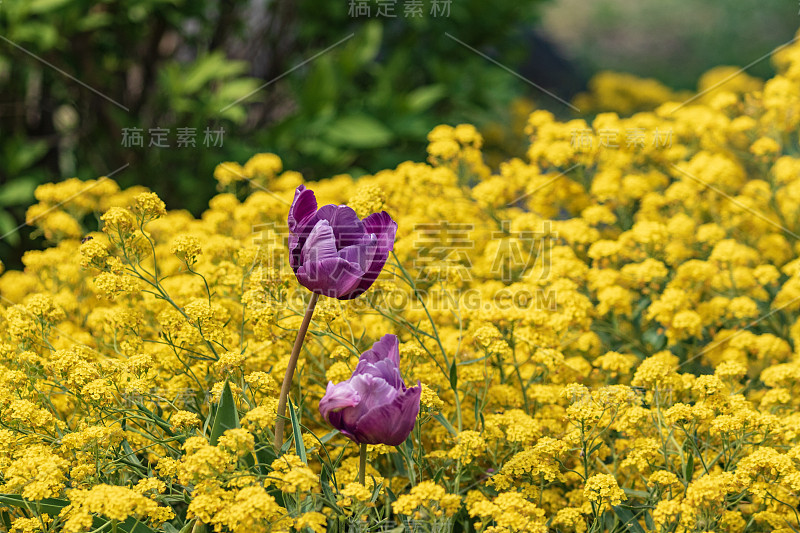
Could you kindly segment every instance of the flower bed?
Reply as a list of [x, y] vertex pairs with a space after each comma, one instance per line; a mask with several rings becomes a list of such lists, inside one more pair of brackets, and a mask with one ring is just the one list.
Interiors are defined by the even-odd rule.
[[[541, 109], [530, 114], [528, 159], [510, 159], [493, 171], [483, 163], [480, 134], [471, 126], [439, 126], [430, 133], [429, 163], [409, 163], [357, 180], [342, 175], [309, 184], [320, 203], [347, 204], [360, 219], [384, 210], [398, 223], [393, 248], [375, 284], [340, 286], [318, 299], [289, 392], [285, 442], [274, 448], [279, 390], [307, 304], [316, 286], [290, 262], [287, 217], [301, 174], [284, 170], [274, 154], [258, 154], [244, 164], [222, 163], [214, 173], [222, 191], [200, 218], [168, 209], [155, 194], [140, 188], [121, 190], [111, 179], [72, 180], [40, 187], [27, 217], [53, 245], [24, 255], [25, 271], [7, 271], [0, 279], [0, 524], [12, 531], [373, 531], [405, 528], [417, 531], [797, 531], [800, 478], [800, 319], [800, 156], [800, 46], [794, 44], [772, 57], [780, 73], [764, 83], [741, 74], [681, 102], [638, 94], [635, 81], [582, 99], [600, 110], [621, 93], [650, 109], [625, 118], [609, 112], [562, 123]], [[369, 417], [369, 432], [357, 427], [355, 382], [381, 376], [384, 398], [420, 394], [419, 413], [408, 437], [396, 446], [402, 413]], [[368, 378], [352, 376], [360, 355], [384, 337], [380, 356], [365, 356]], [[377, 367], [396, 356], [404, 384]], [[353, 440], [364, 443], [365, 465]]]

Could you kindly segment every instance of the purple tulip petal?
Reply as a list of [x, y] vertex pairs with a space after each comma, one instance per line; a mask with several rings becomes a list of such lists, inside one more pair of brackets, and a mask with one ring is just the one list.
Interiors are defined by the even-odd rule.
[[349, 262], [358, 264], [362, 271], [366, 271], [367, 268], [371, 263], [376, 251], [376, 239], [374, 236], [364, 235], [360, 243], [343, 248], [339, 252], [339, 256]]
[[393, 249], [397, 228], [397, 224], [387, 212], [383, 211], [379, 213], [374, 213], [365, 218], [363, 222], [366, 234], [375, 234], [378, 239], [378, 253], [388, 255]]
[[317, 217], [321, 220], [327, 220], [333, 229], [336, 237], [336, 243], [337, 249], [340, 249], [357, 244], [361, 241], [362, 237], [367, 234], [364, 224], [358, 217], [353, 209], [347, 206], [330, 204], [322, 207], [317, 211]]
[[335, 243], [335, 239], [333, 231], [327, 220], [320, 220], [314, 227], [306, 240], [301, 252], [300, 257], [303, 264], [310, 262], [317, 262], [329, 259], [334, 259], [339, 257]]
[[344, 408], [343, 410], [331, 411], [328, 413], [326, 419], [330, 425], [338, 430], [343, 434], [349, 438], [356, 441], [355, 435], [351, 432], [349, 428], [343, 421], [343, 416]]
[[297, 226], [305, 219], [313, 215], [317, 212], [317, 202], [313, 191], [307, 188], [303, 185], [299, 185], [296, 190], [292, 204], [289, 211], [288, 220], [288, 227], [291, 232], [296, 232]]
[[299, 257], [301, 249], [299, 245], [300, 244], [300, 240], [298, 236], [294, 234], [290, 234], [288, 238], [289, 257], [290, 265], [295, 273], [300, 264], [300, 260]]
[[352, 293], [347, 296], [347, 299], [352, 299], [362, 294], [369, 289], [379, 275], [385, 265], [389, 254], [393, 249], [397, 226], [396, 222], [384, 211], [380, 213], [375, 213], [367, 217], [364, 221], [364, 226], [367, 232], [376, 236], [377, 242], [376, 251], [371, 262], [367, 268], [365, 274], [357, 287]]
[[387, 361], [385, 361], [375, 364], [361, 362], [360, 361], [353, 375], [369, 375], [385, 381], [395, 389], [402, 392], [407, 390], [401, 376], [399, 369]]
[[397, 336], [392, 334], [386, 334], [378, 341], [373, 344], [372, 348], [366, 351], [361, 355], [360, 359], [372, 363], [376, 363], [385, 359], [390, 360], [395, 366], [399, 368], [399, 340]]
[[384, 444], [397, 446], [403, 443], [413, 429], [420, 407], [421, 385], [409, 389], [389, 404], [384, 404], [369, 411], [359, 418], [357, 425], [351, 430], [356, 438], [357, 442], [371, 444]]
[[361, 400], [354, 408], [343, 411], [343, 422], [348, 426], [355, 426], [364, 414], [383, 405], [391, 403], [397, 398], [399, 391], [381, 378], [370, 375], [359, 375], [352, 377], [349, 381], [352, 388], [358, 393]]
[[360, 281], [364, 271], [362, 265], [340, 256], [336, 249], [334, 231], [327, 220], [320, 220], [310, 233], [303, 246], [300, 256], [302, 266], [297, 270], [296, 275], [303, 285], [315, 292], [331, 297], [338, 298], [352, 290]]
[[288, 215], [288, 226], [291, 233], [288, 239], [288, 244], [290, 255], [290, 265], [295, 273], [301, 264], [300, 253], [309, 234], [315, 226], [318, 221], [317, 212], [317, 202], [313, 192], [301, 185], [296, 189], [294, 199]]
[[320, 404], [320, 411], [329, 423], [343, 434], [358, 443], [400, 445], [413, 430], [420, 407], [421, 386], [418, 381], [417, 387], [406, 388], [399, 371], [399, 341], [395, 335], [388, 334], [373, 344], [372, 348], [362, 354], [355, 372], [347, 382], [335, 386], [330, 383]]
[[358, 392], [357, 392], [348, 381], [333, 385], [332, 381], [328, 383], [325, 395], [321, 400], [319, 406], [319, 410], [322, 416], [327, 420], [332, 412], [335, 412], [347, 407], [353, 407], [359, 404], [361, 398]]
[[354, 376], [360, 374], [368, 374], [380, 377], [399, 390], [404, 391], [406, 388], [399, 371], [399, 341], [395, 335], [387, 334], [380, 340], [373, 344], [372, 348], [363, 353], [353, 374]]
[[[385, 211], [371, 215], [363, 221], [359, 219], [354, 210], [347, 206], [330, 204], [317, 209], [317, 202], [313, 192], [302, 185], [297, 187], [294, 199], [288, 215], [290, 264], [299, 282], [315, 293], [344, 300], [354, 298], [367, 290], [379, 275], [393, 246], [397, 225]], [[393, 383], [397, 382], [395, 376], [388, 371], [376, 371], [376, 375], [383, 374]]]
[[320, 413], [326, 421], [334, 427], [338, 429], [349, 438], [354, 439], [354, 437], [342, 422], [342, 411], [347, 408], [356, 406], [360, 401], [360, 396], [347, 381], [335, 385], [331, 382], [328, 384], [325, 395], [320, 401], [319, 408]]
[[365, 362], [359, 362], [354, 374], [368, 374], [384, 380], [399, 391], [405, 391], [406, 388], [398, 367], [388, 360], [385, 360], [374, 364]]
[[340, 257], [314, 262], [305, 263], [296, 271], [296, 277], [301, 284], [313, 292], [329, 297], [340, 299], [351, 292], [358, 284], [364, 273], [357, 264], [350, 263]]

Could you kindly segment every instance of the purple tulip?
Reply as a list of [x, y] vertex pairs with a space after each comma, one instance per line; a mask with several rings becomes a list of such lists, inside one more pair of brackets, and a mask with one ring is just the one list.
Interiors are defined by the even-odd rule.
[[395, 335], [387, 334], [370, 349], [362, 354], [355, 371], [349, 380], [335, 385], [329, 381], [326, 392], [319, 405], [320, 412], [328, 423], [359, 444], [384, 444], [396, 446], [404, 442], [413, 429], [420, 407], [421, 385], [407, 389], [399, 372], [399, 351], [398, 340]]
[[378, 277], [393, 247], [397, 225], [386, 211], [369, 215], [362, 222], [351, 207], [330, 204], [317, 209], [317, 202], [313, 192], [301, 184], [296, 190], [294, 199], [288, 215], [290, 264], [299, 282], [314, 293], [343, 300], [355, 298], [366, 291]]

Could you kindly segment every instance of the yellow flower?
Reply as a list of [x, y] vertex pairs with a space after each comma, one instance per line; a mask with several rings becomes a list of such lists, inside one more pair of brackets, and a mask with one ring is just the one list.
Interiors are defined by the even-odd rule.
[[325, 514], [318, 512], [308, 512], [295, 519], [294, 526], [298, 531], [302, 531], [305, 528], [309, 528], [316, 533], [325, 533], [327, 530], [327, 517]]
[[192, 265], [197, 261], [197, 257], [203, 252], [198, 238], [192, 235], [184, 235], [186, 234], [177, 236], [173, 241], [170, 252], [174, 254], [180, 259], [190, 265]]
[[141, 520], [148, 519], [159, 524], [174, 517], [174, 513], [169, 508], [161, 507], [153, 500], [124, 487], [102, 484], [87, 490], [68, 490], [67, 495], [71, 505], [61, 512], [66, 518], [64, 529], [69, 532], [78, 532], [83, 530], [87, 522], [91, 524], [91, 515], [99, 515], [109, 519], [121, 522], [130, 517], [135, 517]]
[[105, 223], [102, 230], [114, 238], [120, 238], [125, 239], [132, 233], [135, 227], [135, 221], [130, 211], [120, 207], [112, 207], [102, 215], [101, 220]]
[[218, 164], [213, 173], [215, 179], [218, 181], [218, 186], [221, 190], [233, 183], [241, 181], [247, 178], [247, 174], [242, 166], [235, 162], [226, 162]]
[[[265, 184], [275, 176], [281, 172], [283, 167], [281, 159], [277, 155], [270, 153], [261, 153], [253, 156], [246, 162], [243, 168], [243, 174], [249, 178], [258, 180], [260, 183]], [[238, 170], [237, 166], [225, 170], [230, 173]], [[224, 180], [220, 180], [221, 185]]]
[[17, 518], [13, 521], [12, 526], [11, 533], [44, 533], [49, 530], [49, 525], [53, 522], [53, 518], [46, 513], [42, 513], [41, 515], [30, 518]]
[[605, 503], [612, 505], [620, 505], [622, 501], [627, 499], [624, 492], [619, 486], [615, 477], [609, 474], [596, 474], [587, 479], [584, 491], [584, 496], [590, 501], [597, 504]]
[[154, 193], [141, 193], [134, 198], [133, 211], [144, 220], [149, 220], [161, 217], [166, 215], [166, 208], [164, 202]]
[[300, 492], [305, 493], [319, 490], [319, 478], [297, 455], [289, 454], [285, 454], [272, 462], [273, 471], [271, 477], [276, 486], [283, 492], [292, 493]]
[[414, 516], [416, 510], [423, 507], [426, 511], [435, 515], [436, 511], [440, 510], [447, 516], [452, 516], [461, 507], [461, 499], [459, 496], [447, 493], [444, 488], [431, 481], [424, 481], [411, 489], [410, 493], [399, 496], [397, 500], [391, 505], [395, 513]]
[[368, 502], [372, 495], [372, 491], [360, 483], [352, 482], [345, 485], [345, 486], [341, 491], [342, 495], [353, 500], [361, 502]]
[[170, 419], [170, 424], [177, 429], [185, 429], [198, 426], [202, 423], [197, 415], [198, 414], [187, 411], [177, 411]]

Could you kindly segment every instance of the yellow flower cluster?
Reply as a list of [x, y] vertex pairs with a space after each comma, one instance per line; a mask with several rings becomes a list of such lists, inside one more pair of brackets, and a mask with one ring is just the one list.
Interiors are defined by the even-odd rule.
[[[272, 154], [258, 154], [245, 163], [222, 163], [214, 172], [220, 191], [200, 217], [169, 209], [156, 195], [139, 187], [124, 190], [107, 177], [85, 183], [75, 179], [40, 187], [26, 218], [50, 244], [23, 256], [24, 269], [0, 275], [0, 485], [4, 526], [20, 532], [109, 530], [138, 520], [159, 531], [281, 532], [403, 525], [500, 533], [549, 531], [797, 531], [800, 525], [800, 257], [800, 44], [793, 43], [772, 56], [778, 74], [764, 82], [725, 68], [705, 74], [695, 95], [676, 93], [655, 82], [614, 74], [601, 75], [575, 104], [598, 114], [564, 121], [545, 110], [532, 110], [525, 125], [525, 156], [488, 165], [480, 132], [469, 125], [436, 127], [429, 135], [428, 163], [409, 162], [356, 180], [345, 174], [308, 184], [321, 203], [349, 204], [361, 217], [385, 209], [398, 222], [396, 245], [381, 276], [365, 295], [344, 302], [320, 298], [291, 391], [292, 433], [281, 451], [272, 447], [278, 392], [309, 295], [289, 269], [286, 219], [295, 189], [304, 179]], [[364, 483], [358, 483], [359, 449], [323, 421], [317, 407], [328, 383], [346, 381], [363, 351], [389, 331], [399, 336], [402, 379], [410, 386], [422, 382], [420, 417], [408, 440], [401, 447], [370, 446]]]

